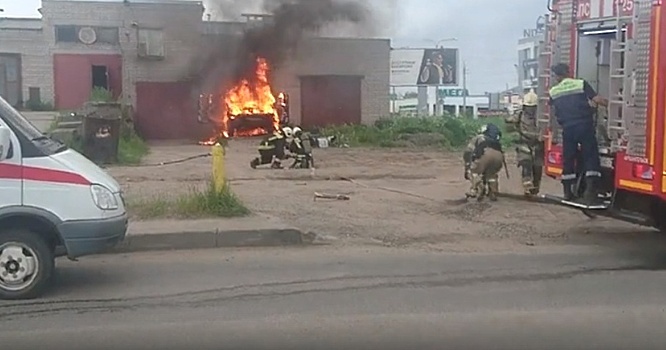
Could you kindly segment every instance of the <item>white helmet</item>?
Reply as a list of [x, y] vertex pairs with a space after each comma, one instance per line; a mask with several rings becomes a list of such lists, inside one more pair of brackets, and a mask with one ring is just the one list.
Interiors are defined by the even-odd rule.
[[294, 127], [293, 130], [293, 135], [295, 136], [303, 131], [302, 130], [301, 128], [297, 126], [298, 127]]
[[282, 130], [284, 134], [285, 137], [289, 138], [293, 136], [294, 131], [289, 127], [284, 127]]
[[486, 132], [487, 128], [487, 124], [485, 124], [481, 126], [478, 132], [480, 134], [482, 134]]
[[523, 96], [523, 105], [526, 106], [537, 106], [538, 104], [538, 96], [533, 92], [535, 91], [531, 90]]

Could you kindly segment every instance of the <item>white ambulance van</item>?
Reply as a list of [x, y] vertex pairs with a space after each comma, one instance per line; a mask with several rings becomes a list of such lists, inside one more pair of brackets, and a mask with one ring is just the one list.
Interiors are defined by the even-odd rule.
[[66, 256], [73, 260], [77, 257], [99, 253], [123, 240], [127, 230], [128, 219], [120, 186], [112, 177], [85, 157], [63, 144], [44, 135], [0, 96], [0, 299], [25, 299], [39, 297], [49, 285], [54, 274], [56, 256]]

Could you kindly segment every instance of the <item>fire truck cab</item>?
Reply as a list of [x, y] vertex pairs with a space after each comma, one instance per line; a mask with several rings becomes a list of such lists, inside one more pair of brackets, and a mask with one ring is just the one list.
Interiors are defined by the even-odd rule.
[[[580, 209], [590, 217], [599, 215], [666, 230], [666, 128], [665, 119], [666, 55], [664, 51], [666, 34], [666, 19], [662, 14], [664, 5], [661, 0], [550, 0], [544, 39], [540, 46], [538, 92], [539, 96], [538, 121], [546, 145], [544, 174], [558, 179], [562, 172], [561, 131], [549, 109], [548, 92], [552, 81], [550, 67], [558, 63], [568, 63], [573, 76], [584, 79], [590, 83], [600, 95], [609, 99], [608, 108], [599, 107], [596, 119], [602, 169], [600, 190], [604, 205], [590, 207], [552, 195], [541, 196], [547, 201]], [[578, 187], [582, 192], [582, 181]]]

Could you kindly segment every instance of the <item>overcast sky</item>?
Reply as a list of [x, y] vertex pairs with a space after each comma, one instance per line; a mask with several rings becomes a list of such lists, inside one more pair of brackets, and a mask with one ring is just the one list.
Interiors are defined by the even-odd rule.
[[[517, 74], [514, 65], [517, 60], [516, 46], [524, 28], [534, 28], [537, 17], [545, 12], [546, 1], [536, 0], [370, 0], [374, 3], [381, 4], [381, 15], [392, 25], [386, 25], [386, 35], [394, 38], [393, 47], [420, 47], [433, 46], [436, 41], [453, 37], [457, 38], [458, 42], [446, 42], [441, 45], [452, 47], [459, 47], [461, 54], [461, 58], [467, 62], [468, 72], [468, 87], [471, 93], [482, 93], [486, 91], [496, 91], [504, 89], [507, 83], [514, 87], [517, 83]], [[40, 6], [40, 0], [0, 0], [0, 7], [6, 11], [1, 16], [22, 17], [39, 17], [37, 10]], [[249, 0], [237, 0], [241, 2]]]

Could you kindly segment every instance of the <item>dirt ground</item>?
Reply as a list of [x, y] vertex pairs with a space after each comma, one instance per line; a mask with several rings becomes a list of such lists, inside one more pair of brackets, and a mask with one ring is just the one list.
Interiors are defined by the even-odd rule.
[[[407, 149], [350, 149], [332, 148], [315, 150], [316, 170], [295, 170], [251, 169], [248, 162], [256, 155], [256, 139], [232, 140], [227, 151], [226, 167], [232, 188], [253, 211], [276, 216], [299, 228], [334, 240], [340, 244], [368, 243], [395, 246], [422, 246], [436, 249], [479, 250], [485, 247], [526, 247], [568, 244], [606, 245], [612, 243], [638, 242], [655, 245], [656, 235], [652, 230], [601, 218], [590, 220], [575, 210], [505, 198], [493, 203], [462, 200], [468, 184], [464, 179], [460, 154], [433, 150]], [[205, 186], [211, 171], [211, 158], [201, 158], [182, 163], [162, 166], [116, 167], [108, 169], [126, 190], [129, 201], [159, 196], [169, 196], [184, 193], [194, 187]], [[144, 160], [147, 165], [174, 160], [209, 152], [209, 147], [174, 143], [152, 144], [150, 155]], [[511, 178], [501, 177], [500, 190], [507, 193], [520, 193], [520, 178], [513, 159], [508, 159]], [[313, 200], [314, 192], [350, 195], [350, 201]], [[555, 180], [545, 179], [543, 192], [560, 193], [560, 187]], [[352, 179], [356, 182], [344, 181], [342, 177]]]

